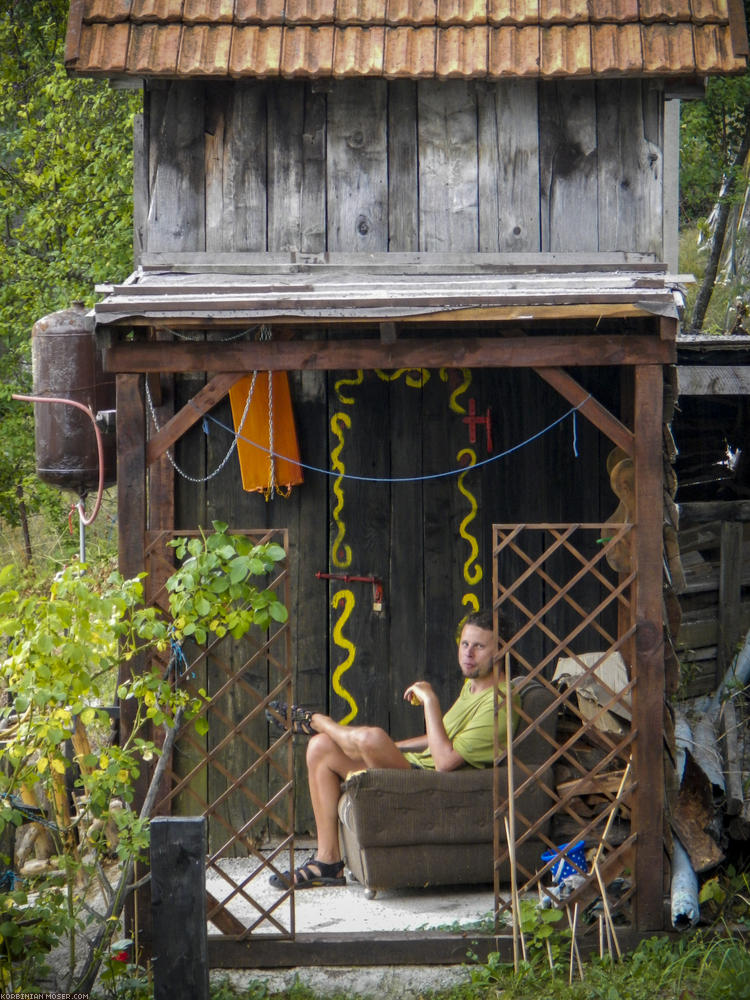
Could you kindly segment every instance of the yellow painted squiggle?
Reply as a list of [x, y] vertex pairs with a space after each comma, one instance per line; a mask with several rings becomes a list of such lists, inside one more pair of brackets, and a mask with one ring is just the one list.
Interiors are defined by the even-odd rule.
[[[468, 389], [471, 383], [471, 370], [463, 367], [461, 370], [463, 378], [462, 382], [453, 392], [450, 397], [449, 404], [449, 408], [455, 413], [464, 414], [468, 411], [458, 401], [458, 397], [464, 394]], [[449, 373], [448, 369], [440, 368], [440, 379], [448, 382]]]
[[358, 370], [354, 378], [347, 378], [338, 380], [334, 384], [334, 389], [341, 403], [350, 404], [354, 404], [354, 398], [351, 396], [344, 396], [341, 392], [341, 387], [348, 385], [354, 386], [362, 384], [364, 375], [363, 370]]
[[479, 599], [472, 593], [466, 593], [462, 598], [462, 605], [468, 607], [475, 612], [479, 611]]
[[332, 516], [337, 528], [337, 534], [332, 543], [331, 560], [337, 568], [350, 567], [352, 559], [351, 547], [344, 543], [346, 527], [340, 515], [344, 505], [344, 497], [342, 483], [345, 467], [339, 457], [344, 445], [344, 432], [342, 428], [351, 429], [351, 419], [346, 413], [340, 412], [333, 415], [331, 419], [331, 431], [338, 438], [339, 444], [331, 451], [331, 466], [333, 470], [340, 473], [334, 482], [333, 491], [337, 501]]
[[375, 369], [375, 372], [380, 379], [386, 381], [394, 381], [400, 378], [406, 372], [405, 383], [411, 387], [420, 388], [424, 386], [430, 377], [430, 371], [427, 369], [404, 369], [402, 368], [389, 373], [382, 369]]
[[342, 590], [335, 593], [332, 598], [332, 606], [335, 610], [342, 601], [344, 605], [342, 613], [333, 630], [333, 640], [336, 645], [347, 651], [347, 655], [343, 662], [337, 666], [332, 679], [333, 691], [349, 704], [351, 710], [341, 721], [341, 725], [346, 725], [358, 715], [358, 707], [352, 695], [341, 686], [340, 680], [344, 672], [352, 666], [356, 653], [356, 648], [352, 642], [342, 636], [342, 629], [349, 618], [355, 606], [355, 599], [351, 590]]
[[461, 537], [469, 543], [470, 549], [470, 554], [464, 564], [463, 574], [466, 582], [471, 585], [477, 584], [483, 578], [483, 571], [481, 565], [475, 562], [478, 556], [479, 550], [477, 542], [474, 536], [468, 533], [467, 528], [476, 515], [478, 506], [473, 494], [464, 486], [464, 480], [469, 470], [476, 462], [476, 454], [471, 448], [461, 449], [457, 456], [458, 461], [465, 457], [469, 457], [469, 464], [465, 471], [460, 473], [457, 480], [458, 489], [470, 504], [470, 511], [461, 523], [459, 531]]

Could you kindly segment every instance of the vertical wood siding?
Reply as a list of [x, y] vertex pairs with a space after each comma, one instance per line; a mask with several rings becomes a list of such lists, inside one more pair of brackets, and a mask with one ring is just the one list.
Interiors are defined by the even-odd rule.
[[[283, 81], [206, 84], [199, 82], [164, 84], [149, 93], [143, 131], [148, 165], [139, 199], [143, 249], [152, 251], [453, 252], [620, 250], [661, 253], [661, 96], [646, 83], [335, 81], [323, 84]], [[296, 696], [300, 703], [329, 709], [337, 717], [386, 726], [397, 738], [414, 734], [418, 716], [400, 698], [408, 682], [427, 677], [446, 706], [460, 688], [453, 631], [458, 617], [491, 598], [491, 527], [493, 523], [606, 519], [617, 506], [605, 473], [606, 443], [582, 418], [577, 421], [579, 457], [574, 454], [570, 419], [545, 438], [472, 472], [468, 467], [520, 443], [569, 409], [567, 404], [531, 371], [435, 371], [423, 372], [290, 372], [302, 460], [314, 468], [385, 478], [411, 477], [411, 483], [368, 483], [310, 470], [288, 500], [243, 493], [235, 458], [207, 484], [175, 477], [175, 526], [187, 529], [222, 519], [234, 527], [289, 527]], [[195, 480], [216, 468], [232, 438], [210, 421], [208, 436], [198, 424], [175, 447], [177, 461]], [[369, 584], [320, 579], [316, 573], [378, 576], [385, 588], [384, 611], [375, 611]], [[492, 409], [492, 452], [481, 426], [472, 445], [465, 419], [472, 398], [478, 415]], [[614, 406], [620, 390], [615, 373], [590, 372], [591, 390]], [[205, 380], [183, 375], [176, 380], [176, 405], [185, 405]], [[242, 766], [244, 748], [223, 746], [218, 763], [232, 773]], [[311, 829], [311, 809], [301, 780], [297, 829]], [[220, 770], [210, 790], [202, 777], [193, 790], [202, 797], [223, 791]], [[200, 683], [221, 679], [221, 664], [202, 665]], [[228, 714], [246, 714], [250, 701], [240, 688]], [[225, 806], [224, 820], [238, 822], [247, 803]], [[217, 720], [207, 738], [210, 747], [222, 743], [224, 724]], [[417, 479], [462, 467], [462, 476]], [[231, 424], [226, 402], [211, 415]], [[263, 689], [262, 666], [246, 683]], [[304, 746], [299, 744], [297, 767], [302, 778]], [[263, 741], [262, 722], [252, 736]]]
[[153, 250], [353, 252], [406, 251], [442, 252], [627, 251], [661, 254], [662, 162], [662, 96], [653, 85], [639, 80], [534, 82], [338, 80], [322, 86], [300, 81], [222, 83], [174, 82], [149, 91], [147, 222], [143, 248]]

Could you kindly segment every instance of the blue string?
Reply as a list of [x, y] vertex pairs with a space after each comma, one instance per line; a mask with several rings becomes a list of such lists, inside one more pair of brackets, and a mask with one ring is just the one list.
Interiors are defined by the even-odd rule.
[[577, 444], [577, 415], [574, 411], [572, 418], [573, 430], [572, 428], [573, 436], [573, 449], [574, 455], [577, 459], [579, 456]]
[[234, 436], [273, 457], [304, 469], [331, 477], [357, 481], [388, 484], [421, 482], [454, 476], [471, 469], [477, 469], [508, 456], [537, 440], [560, 424], [572, 414], [575, 420], [576, 411], [592, 398], [589, 394], [582, 402], [575, 406], [544, 428], [518, 444], [500, 453], [469, 466], [462, 466], [446, 472], [410, 477], [385, 477], [363, 476], [337, 472], [304, 463], [296, 459], [292, 459], [271, 450], [240, 434], [235, 434], [235, 430], [210, 414], [206, 416], [220, 427]]
[[[173, 671], [178, 678], [184, 677], [190, 668], [190, 666], [185, 656], [181, 643], [173, 637], [170, 640], [170, 660], [167, 667], [168, 671]], [[195, 673], [191, 671], [191, 677], [195, 679]]]

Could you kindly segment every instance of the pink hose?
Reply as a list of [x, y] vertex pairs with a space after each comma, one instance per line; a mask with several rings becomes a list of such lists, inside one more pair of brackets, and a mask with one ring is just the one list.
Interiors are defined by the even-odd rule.
[[87, 518], [84, 513], [83, 501], [79, 500], [77, 507], [81, 523], [86, 526], [90, 525], [96, 518], [101, 506], [104, 488], [104, 461], [103, 444], [100, 431], [91, 408], [75, 400], [53, 397], [44, 397], [16, 394], [12, 394], [12, 399], [35, 403], [55, 403], [73, 406], [87, 414], [91, 419], [96, 438], [98, 455], [99, 475], [97, 497], [92, 514]]

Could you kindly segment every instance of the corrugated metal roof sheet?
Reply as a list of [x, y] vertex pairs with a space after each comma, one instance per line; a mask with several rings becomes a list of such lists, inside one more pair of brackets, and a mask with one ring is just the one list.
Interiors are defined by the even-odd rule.
[[90, 75], [235, 77], [248, 76], [335, 76], [475, 78], [515, 76], [553, 77], [611, 75], [640, 76], [686, 76], [734, 73], [746, 68], [747, 45], [743, 15], [733, 7], [741, 0], [72, 0], [65, 63], [72, 72]]

